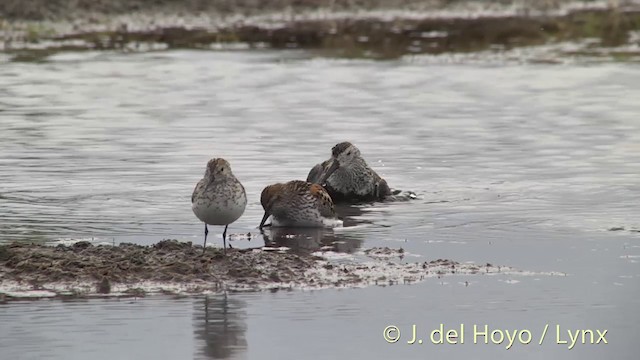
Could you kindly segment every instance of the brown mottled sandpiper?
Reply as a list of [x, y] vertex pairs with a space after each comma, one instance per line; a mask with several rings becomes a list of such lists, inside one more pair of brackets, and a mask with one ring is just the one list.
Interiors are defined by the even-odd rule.
[[223, 251], [226, 255], [226, 234], [228, 226], [239, 218], [244, 212], [247, 202], [246, 193], [244, 187], [231, 171], [230, 164], [225, 160], [221, 158], [214, 158], [208, 161], [204, 176], [197, 184], [192, 195], [192, 209], [197, 218], [205, 223], [203, 252], [205, 251], [208, 232], [207, 225], [225, 225], [223, 236]]
[[298, 180], [294, 180], [286, 183], [279, 183], [270, 185], [264, 188], [261, 194], [261, 203], [265, 212], [259, 227], [262, 228], [269, 217], [272, 216], [271, 226], [304, 227], [312, 227], [337, 226], [342, 222], [337, 219], [333, 202], [331, 198], [324, 188], [320, 185]]
[[368, 202], [382, 200], [391, 195], [391, 191], [386, 181], [379, 176], [375, 171], [371, 169], [362, 157], [358, 148], [349, 142], [343, 142], [333, 146], [331, 158], [319, 164], [312, 168], [307, 177], [307, 181], [323, 185], [325, 187], [335, 203], [342, 202]]

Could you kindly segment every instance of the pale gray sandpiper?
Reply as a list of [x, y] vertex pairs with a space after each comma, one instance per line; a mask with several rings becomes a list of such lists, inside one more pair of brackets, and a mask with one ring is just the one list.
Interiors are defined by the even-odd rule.
[[349, 142], [343, 142], [336, 145], [332, 148], [332, 154], [330, 158], [312, 168], [307, 177], [307, 181], [319, 184], [325, 187], [335, 203], [344, 202], [354, 203], [355, 202], [366, 202], [384, 200], [387, 196], [391, 195], [391, 191], [386, 181], [379, 176], [374, 170], [369, 167], [367, 163], [362, 157], [358, 148]]
[[203, 253], [206, 248], [206, 243], [208, 232], [207, 225], [225, 225], [223, 236], [223, 250], [226, 255], [226, 234], [228, 225], [236, 221], [244, 212], [247, 202], [246, 193], [244, 187], [231, 171], [230, 164], [225, 160], [221, 158], [214, 158], [208, 161], [204, 176], [197, 184], [192, 195], [192, 209], [197, 218], [205, 223]]
[[321, 227], [326, 226], [330, 227], [337, 226], [342, 222], [337, 219], [333, 202], [330, 196], [322, 186], [298, 180], [294, 180], [286, 183], [278, 183], [270, 185], [264, 188], [261, 194], [261, 203], [265, 212], [259, 227], [262, 228], [269, 217], [272, 216], [271, 226], [302, 227]]

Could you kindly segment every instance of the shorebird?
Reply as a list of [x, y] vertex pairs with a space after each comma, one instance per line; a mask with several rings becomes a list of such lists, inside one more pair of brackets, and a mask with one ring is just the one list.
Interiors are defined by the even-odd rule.
[[204, 176], [197, 184], [192, 195], [192, 209], [197, 218], [205, 223], [203, 253], [206, 248], [206, 243], [208, 232], [207, 225], [225, 225], [223, 236], [223, 251], [226, 255], [226, 233], [229, 225], [237, 220], [244, 212], [247, 202], [246, 193], [244, 187], [231, 171], [230, 164], [225, 160], [221, 158], [214, 158], [208, 161]]
[[271, 226], [294, 227], [314, 227], [333, 226], [340, 223], [337, 219], [333, 202], [326, 190], [320, 185], [298, 180], [294, 180], [286, 183], [278, 183], [270, 185], [264, 188], [261, 194], [261, 203], [264, 210], [264, 215], [259, 226], [262, 229], [269, 216], [272, 216]]
[[335, 203], [342, 202], [367, 202], [381, 200], [392, 194], [386, 181], [379, 176], [375, 171], [371, 169], [362, 157], [358, 148], [349, 142], [341, 142], [333, 147], [331, 158], [313, 167], [309, 173], [307, 179], [308, 182], [320, 184], [325, 187]]

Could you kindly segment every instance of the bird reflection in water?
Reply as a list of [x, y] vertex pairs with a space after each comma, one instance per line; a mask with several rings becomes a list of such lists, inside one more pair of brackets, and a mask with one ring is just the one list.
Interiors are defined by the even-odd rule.
[[[361, 247], [363, 241], [361, 233], [355, 232], [344, 232], [340, 230], [335, 231], [331, 228], [309, 227], [266, 227], [261, 230], [266, 247], [288, 247], [292, 252], [300, 254], [309, 254], [321, 249], [347, 253], [352, 253]], [[343, 220], [343, 227], [351, 227], [371, 222], [359, 218], [363, 213], [362, 209], [356, 206], [342, 205], [336, 205], [336, 211]]]
[[245, 317], [244, 310], [245, 304], [240, 300], [228, 297], [226, 293], [221, 295], [207, 296], [201, 301], [196, 302], [196, 308], [194, 314], [194, 327], [195, 339], [203, 341], [201, 351], [196, 358], [204, 359], [235, 359], [244, 358], [246, 354], [247, 346], [246, 334], [247, 328], [244, 318]]

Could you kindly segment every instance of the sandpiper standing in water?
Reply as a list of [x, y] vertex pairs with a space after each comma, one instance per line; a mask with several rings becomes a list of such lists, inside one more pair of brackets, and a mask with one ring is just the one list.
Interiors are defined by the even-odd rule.
[[284, 183], [278, 183], [270, 185], [264, 188], [261, 194], [261, 203], [265, 212], [259, 227], [262, 228], [269, 217], [272, 216], [271, 226], [302, 227], [312, 227], [335, 226], [341, 222], [337, 219], [332, 199], [322, 186], [299, 180], [295, 180]]
[[319, 184], [325, 187], [335, 203], [342, 202], [366, 202], [384, 200], [387, 196], [391, 195], [391, 191], [386, 181], [379, 176], [375, 171], [371, 169], [362, 157], [358, 148], [349, 142], [343, 142], [333, 146], [331, 158], [312, 168], [307, 177], [307, 181]]
[[205, 251], [208, 232], [207, 225], [225, 225], [223, 236], [223, 251], [226, 255], [226, 234], [228, 226], [239, 218], [244, 212], [247, 202], [246, 193], [244, 187], [231, 171], [230, 164], [225, 160], [221, 158], [214, 158], [208, 161], [204, 176], [197, 184], [192, 195], [192, 209], [194, 213], [199, 219], [205, 223], [203, 252]]

